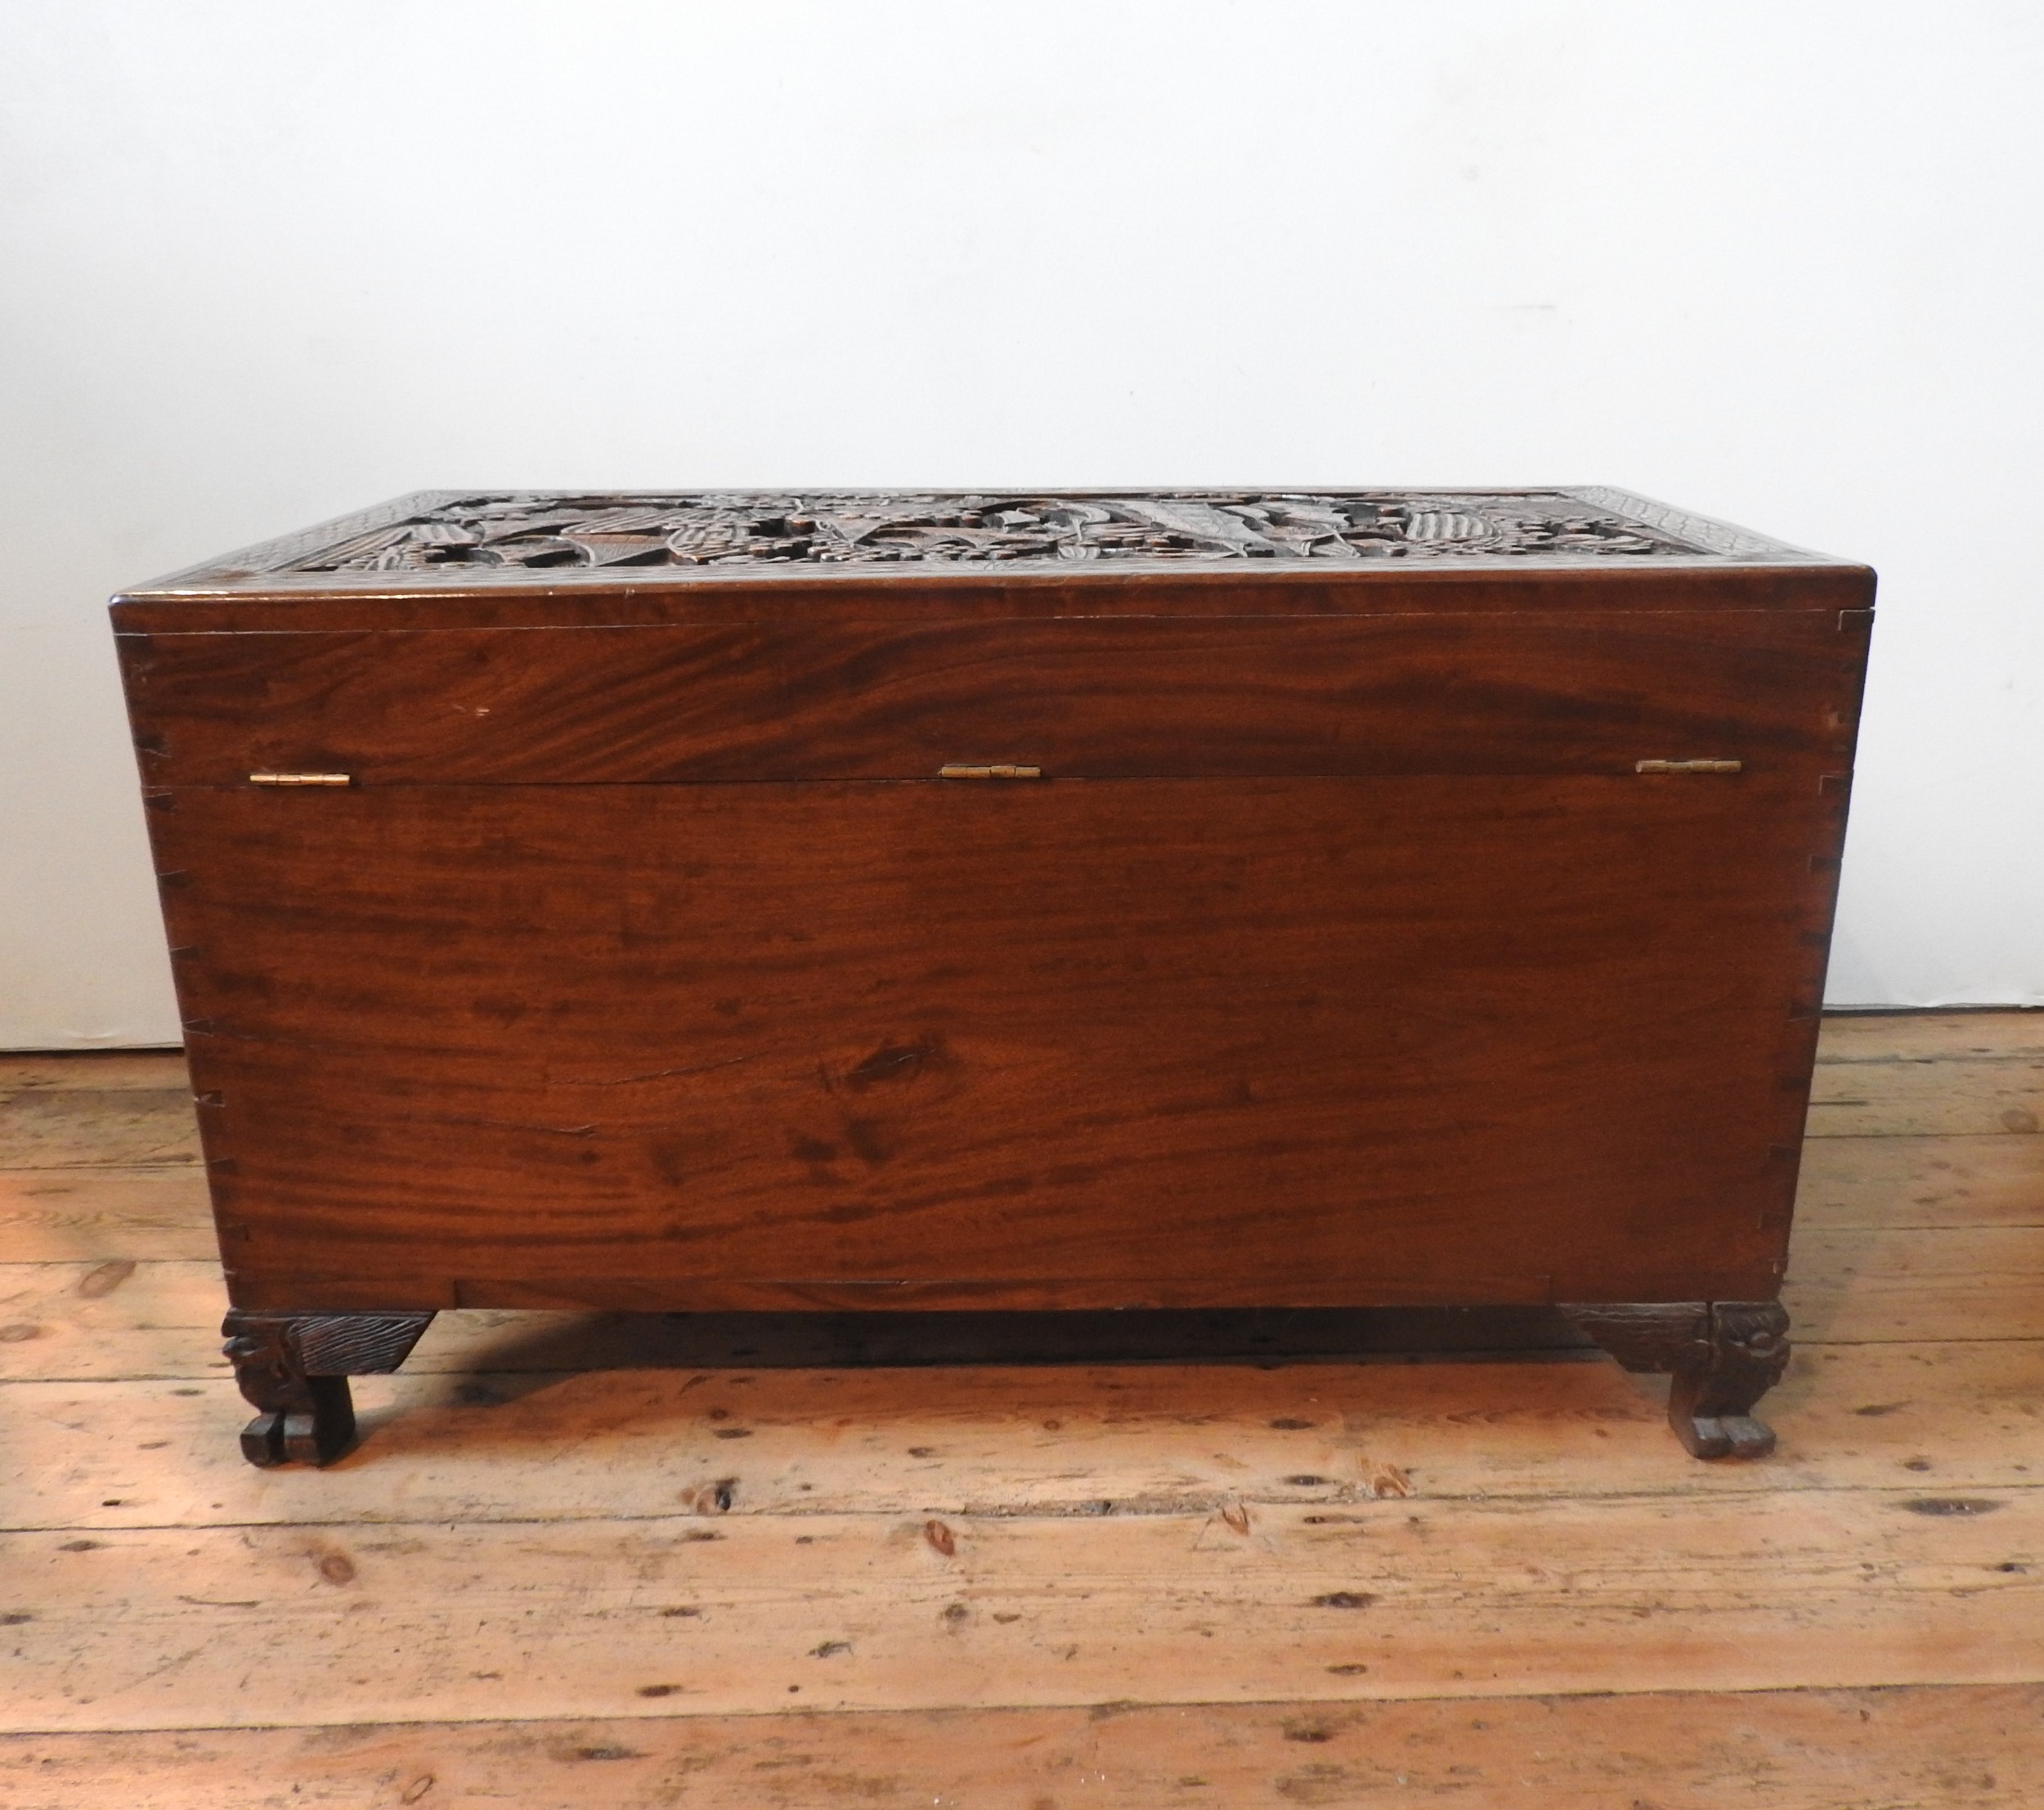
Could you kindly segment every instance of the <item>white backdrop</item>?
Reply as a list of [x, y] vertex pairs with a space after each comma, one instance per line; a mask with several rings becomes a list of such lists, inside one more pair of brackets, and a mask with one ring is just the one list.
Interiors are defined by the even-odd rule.
[[2044, 491], [2044, 10], [2026, 0], [1423, 0], [802, 3], [802, 0], [0, 0], [0, 1046], [56, 1047], [173, 1042], [177, 1035], [101, 602], [119, 585], [414, 486], [1615, 482], [1878, 566], [1884, 587], [1831, 994], [1840, 1003], [2044, 1001], [2044, 644], [2035, 517]]

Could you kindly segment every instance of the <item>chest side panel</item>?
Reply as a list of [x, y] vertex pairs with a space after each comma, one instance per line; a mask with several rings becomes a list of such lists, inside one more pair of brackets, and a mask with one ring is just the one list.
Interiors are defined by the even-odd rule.
[[754, 1287], [930, 1283], [1052, 1303], [1655, 1298], [1770, 1294], [1786, 1232], [1841, 802], [1807, 773], [1248, 779], [960, 786], [934, 782], [575, 786], [406, 786], [293, 795], [199, 787], [160, 795], [153, 818], [230, 1271], [246, 1305], [746, 1304]]

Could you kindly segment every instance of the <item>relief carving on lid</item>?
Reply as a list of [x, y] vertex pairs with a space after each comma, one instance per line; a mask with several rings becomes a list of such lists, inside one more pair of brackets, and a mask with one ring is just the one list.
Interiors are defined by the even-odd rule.
[[1703, 549], [1670, 531], [1560, 492], [1199, 492], [1053, 495], [845, 492], [723, 492], [675, 496], [503, 495], [459, 498], [304, 554], [285, 569], [312, 572], [387, 572], [794, 565], [873, 566], [896, 563], [1251, 560], [1353, 562], [1507, 556], [1694, 555]]

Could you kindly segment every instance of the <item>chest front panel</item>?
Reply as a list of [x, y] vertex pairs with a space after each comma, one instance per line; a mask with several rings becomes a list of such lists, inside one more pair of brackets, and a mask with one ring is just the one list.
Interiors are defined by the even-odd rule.
[[1810, 988], [1823, 898], [1779, 784], [1597, 778], [559, 788], [418, 787], [335, 794], [196, 791], [177, 797], [170, 839], [206, 857], [170, 894], [173, 937], [190, 952], [195, 1085], [223, 1104], [206, 1116], [235, 1274], [356, 1284], [393, 1306], [491, 1299], [493, 1284], [661, 1282], [1100, 1283], [1145, 1299], [1445, 1298], [1650, 1298], [1661, 1274], [1764, 1272], [1784, 1238], [1807, 1035], [1781, 998], [1785, 979]]

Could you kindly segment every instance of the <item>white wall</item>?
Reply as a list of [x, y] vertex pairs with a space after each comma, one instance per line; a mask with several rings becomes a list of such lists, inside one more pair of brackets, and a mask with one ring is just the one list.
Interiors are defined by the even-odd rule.
[[415, 486], [1610, 482], [1877, 564], [1885, 583], [1831, 996], [1842, 1003], [2044, 1001], [2044, 618], [2036, 607], [2044, 444], [2039, 229], [2044, 220], [2044, 9], [2018, 0], [1403, 0], [1325, 3], [488, 0], [0, 0], [0, 1046], [66, 1046], [173, 1041], [176, 1034], [101, 600], [117, 585]]

